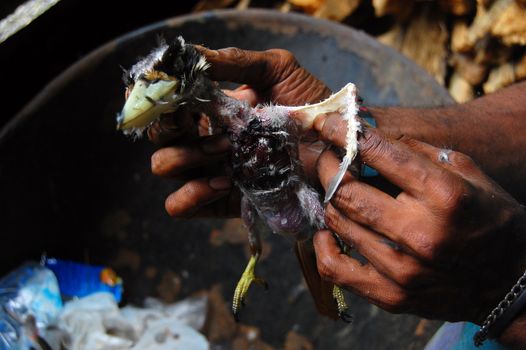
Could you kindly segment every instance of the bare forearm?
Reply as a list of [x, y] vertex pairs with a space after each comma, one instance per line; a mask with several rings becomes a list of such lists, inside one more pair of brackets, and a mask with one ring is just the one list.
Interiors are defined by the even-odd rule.
[[526, 186], [524, 180], [526, 173], [526, 82], [518, 84], [494, 94], [488, 95], [468, 103], [437, 108], [371, 108], [380, 129], [395, 137], [404, 135], [421, 140], [439, 147], [450, 148], [470, 155], [482, 169], [521, 202], [526, 202]]

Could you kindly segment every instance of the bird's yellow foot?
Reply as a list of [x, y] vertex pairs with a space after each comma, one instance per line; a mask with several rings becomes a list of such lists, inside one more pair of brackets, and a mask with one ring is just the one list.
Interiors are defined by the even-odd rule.
[[348, 313], [347, 312], [349, 308], [345, 300], [345, 298], [343, 292], [339, 286], [335, 285], [333, 287], [333, 297], [337, 304], [338, 314], [338, 315], [342, 321], [348, 323], [352, 322], [352, 316]]
[[240, 308], [244, 305], [244, 301], [249, 288], [252, 282], [255, 282], [261, 285], [266, 289], [268, 289], [268, 284], [261, 278], [256, 276], [254, 272], [258, 257], [257, 255], [252, 255], [236, 287], [233, 299], [232, 305], [232, 309], [234, 316], [237, 322], [239, 319], [239, 314]]

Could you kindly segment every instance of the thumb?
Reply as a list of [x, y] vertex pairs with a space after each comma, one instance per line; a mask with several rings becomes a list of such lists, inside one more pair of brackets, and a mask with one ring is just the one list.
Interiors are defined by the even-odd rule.
[[195, 47], [207, 60], [212, 65], [208, 71], [212, 80], [221, 81], [228, 81], [243, 84], [247, 84], [258, 87], [269, 87], [276, 83], [276, 68], [280, 60], [280, 54], [278, 50], [256, 51], [243, 50], [238, 48], [231, 47], [217, 50], [213, 50], [200, 46]]
[[346, 147], [346, 137], [348, 128], [347, 121], [342, 118], [340, 113], [334, 112], [333, 113], [321, 114], [315, 118], [313, 125], [314, 129], [318, 132], [321, 140], [326, 141], [339, 147], [344, 148]]

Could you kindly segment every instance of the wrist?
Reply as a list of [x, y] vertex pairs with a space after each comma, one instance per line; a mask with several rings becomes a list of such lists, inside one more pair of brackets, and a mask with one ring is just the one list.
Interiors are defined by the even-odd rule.
[[[526, 329], [526, 252], [526, 242], [524, 232], [526, 225], [526, 212], [521, 207], [514, 216], [510, 229], [508, 238], [509, 242], [508, 249], [506, 249], [513, 258], [506, 264], [507, 268], [503, 273], [502, 286], [507, 285], [505, 292], [499, 292], [501, 302], [492, 302], [492, 306], [498, 305], [489, 315], [486, 319], [486, 323], [491, 316], [495, 318], [490, 327], [486, 325], [488, 338], [497, 338], [501, 343], [514, 348], [526, 348], [526, 334], [523, 329]], [[485, 327], [483, 322], [481, 330]]]
[[377, 127], [383, 132], [391, 137], [396, 138], [404, 136], [416, 139], [438, 147], [442, 147], [446, 146], [451, 147], [456, 144], [453, 131], [448, 125], [452, 124], [447, 122], [447, 111], [448, 107], [442, 108], [415, 108], [393, 107], [367, 107], [377, 122]]
[[[526, 307], [523, 307], [522, 309], [498, 338], [500, 342], [513, 348], [526, 348]], [[526, 268], [526, 234], [523, 233], [526, 231], [526, 214], [524, 214], [515, 222], [513, 233], [519, 245], [522, 249], [520, 249], [522, 253], [520, 257], [517, 272], [522, 270], [523, 272]], [[523, 213], [526, 213], [523, 208]]]
[[526, 348], [526, 332], [524, 331], [526, 328], [526, 309], [523, 309], [512, 322], [503, 332], [498, 339], [500, 343], [513, 348]]

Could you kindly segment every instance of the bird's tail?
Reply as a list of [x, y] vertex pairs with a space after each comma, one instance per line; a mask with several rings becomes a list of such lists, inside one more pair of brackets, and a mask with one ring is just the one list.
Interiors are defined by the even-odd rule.
[[333, 284], [323, 280], [318, 272], [316, 260], [312, 238], [302, 241], [296, 241], [295, 250], [297, 256], [305, 279], [318, 311], [321, 314], [335, 320], [339, 318], [339, 314], [337, 304], [333, 296]]

